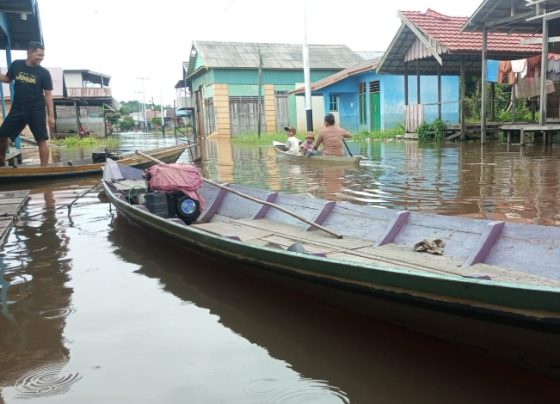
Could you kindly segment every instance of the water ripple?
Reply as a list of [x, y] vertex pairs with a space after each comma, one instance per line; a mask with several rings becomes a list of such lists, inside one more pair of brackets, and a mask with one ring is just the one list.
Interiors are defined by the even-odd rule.
[[62, 370], [64, 363], [59, 363], [41, 367], [28, 372], [16, 381], [15, 388], [19, 393], [17, 397], [26, 399], [49, 396], [63, 394], [69, 391], [70, 387], [75, 383], [80, 380], [82, 376], [77, 373], [63, 373]]
[[286, 383], [278, 379], [272, 378], [263, 378], [252, 381], [245, 389], [246, 393], [262, 395], [263, 401], [266, 396], [266, 401], [273, 404], [296, 403], [322, 403], [326, 404], [333, 403], [349, 403], [350, 401], [344, 392], [335, 387], [329, 385], [326, 381], [310, 379], [300, 379], [291, 383]]
[[44, 318], [47, 319], [56, 319], [66, 317], [74, 313], [75, 313], [76, 309], [72, 306], [68, 306], [70, 307], [59, 308], [48, 310], [41, 311], [39, 314]]
[[[326, 381], [316, 380], [302, 379], [292, 386], [288, 386], [284, 391], [276, 396], [271, 402], [273, 404], [298, 403], [313, 404], [311, 403], [331, 404], [350, 403], [350, 401], [346, 394], [335, 387], [329, 385]], [[302, 381], [307, 382], [308, 383], [302, 385]]]

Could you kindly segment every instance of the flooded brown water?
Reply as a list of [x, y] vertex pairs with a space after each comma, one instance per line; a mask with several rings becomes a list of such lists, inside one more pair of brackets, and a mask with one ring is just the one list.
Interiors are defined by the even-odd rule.
[[[295, 290], [257, 277], [245, 267], [190, 253], [175, 243], [132, 225], [122, 218], [94, 191], [79, 199], [70, 211], [64, 206], [97, 183], [98, 177], [23, 184], [0, 184], [0, 190], [31, 189], [32, 195], [0, 254], [0, 402], [15, 403], [31, 398], [40, 403], [423, 403], [556, 403], [560, 382], [501, 362], [483, 353], [459, 347], [342, 310], [329, 302], [319, 301]], [[233, 147], [226, 141], [210, 141], [202, 170], [215, 180], [248, 184], [332, 199], [437, 213], [558, 225], [560, 210], [560, 163], [558, 146], [507, 150], [505, 144], [486, 145], [482, 152], [478, 143], [431, 148], [402, 142], [351, 144], [352, 151], [372, 158], [359, 168], [309, 167], [277, 163], [269, 147]], [[173, 138], [124, 136], [122, 149], [149, 148], [175, 143]], [[91, 151], [56, 150], [57, 155], [66, 160]]]

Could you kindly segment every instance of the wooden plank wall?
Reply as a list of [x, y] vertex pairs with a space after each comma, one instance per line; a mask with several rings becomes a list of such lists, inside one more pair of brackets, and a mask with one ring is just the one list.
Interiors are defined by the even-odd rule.
[[405, 106], [405, 127], [407, 133], [414, 133], [418, 127], [423, 123], [424, 119], [424, 110], [422, 104], [411, 104]]

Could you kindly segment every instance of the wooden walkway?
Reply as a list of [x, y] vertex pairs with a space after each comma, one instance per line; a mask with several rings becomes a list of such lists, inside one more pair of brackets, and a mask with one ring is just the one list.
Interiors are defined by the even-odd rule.
[[560, 132], [560, 124], [554, 123], [545, 125], [533, 124], [509, 124], [500, 126], [500, 129], [506, 134], [506, 143], [510, 144], [513, 136], [519, 139], [519, 145], [524, 146], [527, 142], [526, 137], [527, 133], [533, 133], [533, 136], [538, 135], [542, 136], [544, 146], [545, 145], [551, 144], [553, 135]]
[[0, 192], [0, 251], [8, 233], [12, 226], [15, 218], [24, 205], [28, 198], [30, 191], [26, 190], [22, 190], [20, 191], [16, 191]]

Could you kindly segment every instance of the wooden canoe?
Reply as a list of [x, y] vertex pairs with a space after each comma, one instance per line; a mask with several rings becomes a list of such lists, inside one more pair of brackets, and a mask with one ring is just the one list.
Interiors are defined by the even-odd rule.
[[[46, 167], [42, 167], [38, 165], [22, 165], [14, 167], [10, 166], [0, 167], [0, 181], [4, 182], [11, 181], [34, 180], [48, 178], [61, 178], [95, 174], [101, 173], [104, 163], [95, 163], [90, 159], [53, 164]], [[145, 151], [145, 153], [155, 157], [167, 163], [175, 162], [186, 149], [190, 147], [187, 143], [174, 146], [161, 148]], [[140, 168], [146, 168], [154, 163], [147, 158], [133, 153], [123, 155], [119, 161], [120, 163]]]
[[[206, 202], [204, 210], [193, 224], [187, 225], [177, 217], [165, 218], [151, 213], [145, 206], [128, 202], [126, 197], [146, 186], [139, 170], [108, 161], [104, 170], [104, 190], [121, 215], [147, 229], [176, 239], [191, 249], [250, 264], [260, 277], [270, 277], [339, 305], [421, 332], [471, 347], [481, 348], [510, 361], [560, 379], [560, 228], [556, 227], [511, 223], [384, 209], [373, 206], [330, 201], [304, 196], [279, 193], [236, 185], [224, 186], [205, 180], [200, 191]], [[444, 240], [443, 256], [414, 251], [417, 243], [434, 243], [436, 239]], [[324, 228], [343, 237], [337, 238], [323, 230]]]
[[363, 156], [346, 156], [342, 157], [332, 156], [325, 156], [321, 155], [308, 157], [299, 155], [298, 156], [290, 154], [281, 149], [285, 144], [278, 142], [274, 141], [273, 144], [277, 157], [290, 162], [304, 164], [320, 164], [333, 165], [331, 164], [340, 165], [358, 165]]

